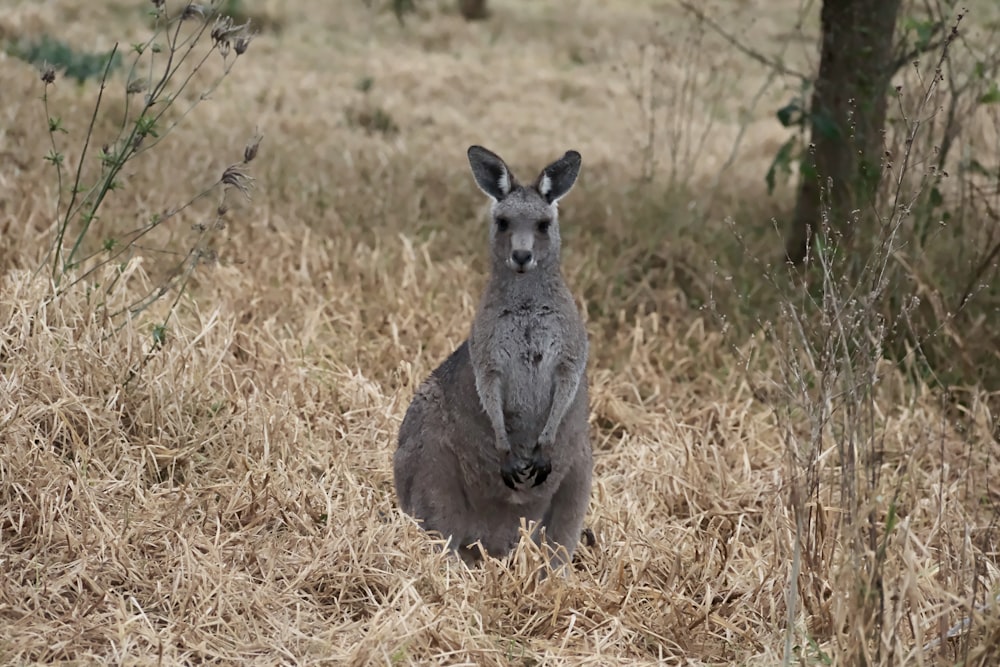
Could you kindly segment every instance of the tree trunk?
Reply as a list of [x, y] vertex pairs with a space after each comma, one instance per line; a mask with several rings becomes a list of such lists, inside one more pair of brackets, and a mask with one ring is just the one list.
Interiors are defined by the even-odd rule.
[[813, 236], [822, 225], [823, 216], [827, 215], [831, 228], [849, 240], [855, 211], [870, 203], [876, 191], [881, 171], [882, 141], [892, 67], [893, 34], [901, 0], [824, 0], [821, 12], [822, 43], [819, 73], [815, 82], [809, 118], [811, 139], [810, 153], [803, 159], [796, 208], [786, 238], [786, 257], [797, 265], [806, 259]]

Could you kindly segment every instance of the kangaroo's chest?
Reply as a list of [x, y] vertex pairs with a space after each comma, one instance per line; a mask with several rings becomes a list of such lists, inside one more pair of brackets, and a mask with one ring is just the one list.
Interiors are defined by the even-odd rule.
[[542, 381], [552, 375], [561, 352], [561, 338], [558, 334], [557, 315], [547, 306], [532, 307], [531, 303], [519, 308], [515, 307], [501, 311], [501, 316], [498, 320], [497, 342], [500, 343], [500, 352], [505, 359], [504, 367], [509, 381], [525, 380]]
[[495, 339], [503, 390], [503, 410], [512, 442], [533, 442], [546, 421], [552, 401], [555, 371], [562, 352], [562, 343], [556, 314], [548, 307], [526, 308], [503, 311], [498, 319]]

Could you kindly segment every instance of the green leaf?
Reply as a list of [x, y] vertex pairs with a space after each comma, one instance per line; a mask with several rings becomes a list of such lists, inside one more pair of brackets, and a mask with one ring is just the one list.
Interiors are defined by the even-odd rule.
[[110, 147], [103, 147], [100, 151], [98, 155], [102, 165], [102, 167], [107, 168], [113, 166], [117, 157], [109, 151], [111, 151]]
[[887, 515], [885, 531], [887, 534], [892, 532], [895, 528], [898, 522], [897, 517], [897, 512], [896, 503], [892, 502], [889, 506], [889, 510]]
[[824, 665], [832, 665], [833, 663], [832, 658], [825, 652], [821, 648], [814, 638], [809, 637], [807, 640], [816, 658]]
[[16, 57], [36, 65], [46, 64], [64, 72], [69, 77], [74, 78], [81, 84], [90, 79], [101, 79], [110, 62], [110, 71], [121, 67], [122, 59], [120, 52], [114, 51], [103, 53], [79, 51], [69, 44], [44, 34], [42, 37], [33, 41], [23, 40], [12, 47], [7, 47], [7, 51]]
[[155, 325], [153, 328], [152, 335], [154, 344], [157, 348], [161, 347], [166, 341], [167, 330], [165, 326], [161, 325]]
[[158, 134], [155, 129], [156, 122], [156, 118], [152, 116], [143, 115], [135, 121], [137, 134], [142, 137], [149, 135], [154, 137], [158, 137]]
[[778, 149], [765, 177], [768, 188], [768, 194], [773, 194], [775, 187], [777, 174], [779, 170], [788, 177], [791, 173], [791, 165], [793, 158], [793, 151], [797, 143], [797, 136], [792, 136]]
[[813, 161], [804, 159], [800, 165], [800, 173], [803, 178], [815, 181], [819, 178], [818, 173]]
[[801, 126], [803, 117], [803, 110], [797, 101], [795, 99], [778, 110], [776, 113], [779, 122], [785, 127]]
[[922, 51], [926, 49], [930, 42], [934, 34], [935, 28], [935, 22], [930, 19], [919, 20], [912, 18], [908, 18], [904, 23], [904, 28], [907, 33], [912, 32], [916, 32], [916, 39], [915, 46], [918, 51]]
[[987, 92], [982, 95], [979, 99], [979, 104], [994, 104], [1000, 102], [1000, 88], [995, 80], [991, 85]]

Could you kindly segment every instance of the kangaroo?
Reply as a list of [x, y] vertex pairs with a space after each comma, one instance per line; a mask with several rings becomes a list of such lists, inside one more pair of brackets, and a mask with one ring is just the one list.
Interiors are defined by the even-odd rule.
[[490, 234], [491, 273], [467, 339], [418, 388], [401, 424], [394, 460], [394, 486], [402, 509], [420, 521], [423, 527], [450, 539], [450, 547], [469, 565], [483, 558], [477, 544], [491, 556], [503, 557], [516, 546], [521, 519], [536, 522], [535, 541], [552, 547], [552, 563], [557, 567], [570, 561], [581, 536], [581, 528], [590, 497], [593, 462], [588, 428], [587, 337], [585, 326], [561, 272], [557, 202], [573, 188], [581, 166], [581, 155], [573, 150], [543, 169], [532, 185], [522, 186], [500, 156], [477, 145], [467, 149], [472, 173], [479, 188], [492, 200]]

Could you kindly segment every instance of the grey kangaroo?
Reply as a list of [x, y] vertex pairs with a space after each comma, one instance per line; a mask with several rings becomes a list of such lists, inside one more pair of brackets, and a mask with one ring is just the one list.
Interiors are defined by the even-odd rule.
[[521, 519], [537, 522], [533, 539], [552, 548], [551, 562], [555, 567], [569, 562], [578, 544], [591, 490], [592, 452], [588, 431], [587, 338], [585, 326], [561, 274], [557, 202], [572, 189], [581, 167], [581, 155], [573, 150], [543, 169], [532, 185], [522, 186], [499, 156], [477, 145], [467, 150], [473, 176], [480, 189], [492, 199], [490, 234], [491, 273], [468, 337], [418, 388], [402, 422], [394, 462], [394, 481], [401, 508], [422, 522], [423, 527], [451, 539], [449, 546], [471, 565], [482, 559], [477, 543], [491, 556], [504, 557], [517, 543]]

